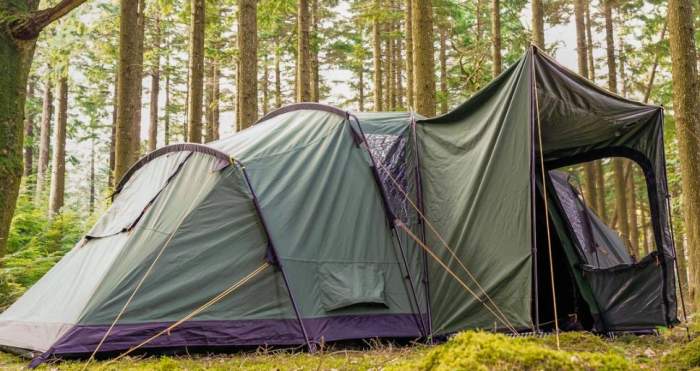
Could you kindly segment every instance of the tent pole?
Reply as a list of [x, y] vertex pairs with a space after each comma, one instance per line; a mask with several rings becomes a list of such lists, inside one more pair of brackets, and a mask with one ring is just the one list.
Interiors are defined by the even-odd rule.
[[[547, 202], [548, 194], [546, 181], [546, 172], [544, 162], [541, 121], [539, 115], [539, 105], [538, 101], [536, 80], [533, 79], [534, 95], [536, 113], [537, 133], [539, 148], [539, 156], [542, 179], [542, 186], [545, 215], [545, 222], [547, 233], [547, 242], [549, 262], [552, 296], [552, 300], [554, 315], [555, 334], [556, 338], [557, 349], [560, 350], [559, 326], [558, 321], [559, 321], [557, 305], [555, 283], [553, 267], [553, 261], [551, 237], [549, 218], [548, 200]], [[532, 65], [533, 76], [535, 71], [534, 56], [533, 54]], [[533, 77], [536, 79], [536, 75]]]
[[[537, 234], [536, 191], [536, 172], [535, 165], [536, 161], [535, 148], [535, 120], [534, 113], [537, 109], [533, 98], [531, 98], [531, 113], [530, 117], [531, 127], [531, 158], [530, 162], [531, 178], [531, 202], [532, 224], [532, 237], [533, 275], [534, 297], [534, 333], [540, 333], [539, 308], [539, 296], [538, 263]], [[534, 71], [534, 60], [533, 63], [533, 68], [531, 72], [531, 97], [536, 93], [533, 82], [536, 77]], [[530, 57], [534, 59], [534, 47]]]
[[243, 175], [247, 186], [251, 194], [253, 203], [268, 241], [268, 246], [274, 256], [274, 263], [276, 264], [280, 271], [292, 305], [309, 352], [314, 353], [316, 349], [315, 345], [310, 342], [309, 337], [294, 297], [290, 288], [287, 276], [283, 267], [282, 263], [278, 257], [277, 252], [271, 237], [256, 194], [253, 188], [244, 165], [238, 161], [235, 161]]
[[[416, 321], [420, 331], [424, 336], [429, 337], [421, 314], [420, 313], [420, 307], [414, 286], [411, 272], [409, 268], [405, 252], [402, 245], [397, 231], [395, 225], [395, 221], [398, 220], [392, 211], [383, 185], [380, 178], [374, 158], [369, 149], [368, 143], [359, 121], [356, 116], [348, 114], [348, 123], [350, 123], [350, 118], [354, 119], [358, 127], [359, 132], [359, 136], [364, 144], [370, 159], [372, 173], [380, 192], [384, 207], [385, 215], [392, 230], [396, 238], [406, 273], [406, 278], [409, 282], [410, 291], [418, 313], [416, 316]], [[349, 130], [353, 130], [352, 125]]]
[[[417, 198], [419, 211], [425, 215], [423, 195], [422, 178], [420, 168], [420, 158], [417, 139], [417, 126], [414, 112], [411, 110], [411, 122], [412, 138], [414, 146], [415, 164], [416, 199]], [[432, 336], [433, 332], [432, 327], [432, 312], [430, 291], [429, 284], [429, 276], [427, 252], [422, 250], [424, 282], [423, 281], [426, 298], [426, 310], [428, 326], [428, 338], [425, 340], [430, 344], [432, 344]], [[421, 229], [421, 241], [426, 244], [426, 236], [425, 223], [422, 218], [418, 218]]]

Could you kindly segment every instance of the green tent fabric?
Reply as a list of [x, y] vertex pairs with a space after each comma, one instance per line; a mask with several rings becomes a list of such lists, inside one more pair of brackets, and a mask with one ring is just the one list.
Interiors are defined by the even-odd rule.
[[[556, 291], [573, 287], [574, 294], [562, 294], [557, 303], [567, 312], [590, 317], [589, 329], [603, 332], [647, 330], [676, 323], [674, 252], [669, 227], [662, 131], [662, 108], [627, 101], [598, 88], [557, 64], [533, 47], [521, 59], [471, 99], [445, 115], [429, 119], [409, 112], [354, 113], [319, 104], [301, 103], [273, 111], [250, 128], [210, 144], [171, 144], [152, 152], [137, 162], [118, 184], [111, 207], [91, 230], [52, 270], [0, 316], [0, 345], [35, 352], [34, 366], [52, 357], [85, 357], [95, 351], [109, 355], [125, 351], [190, 314], [255, 271], [270, 266], [203, 311], [143, 346], [144, 350], [181, 349], [215, 349], [267, 345], [305, 345], [312, 349], [322, 342], [380, 337], [413, 339], [443, 336], [469, 328], [527, 331], [546, 329], [548, 271], [543, 256], [549, 238], [556, 253]], [[549, 170], [606, 156], [623, 156], [638, 162], [646, 175], [657, 250], [653, 260], [594, 265], [582, 250], [570, 211], [555, 194], [549, 178], [547, 195], [541, 187], [541, 165]], [[542, 234], [546, 215], [551, 219], [552, 236]], [[543, 195], [551, 202], [548, 211], [542, 205]]]

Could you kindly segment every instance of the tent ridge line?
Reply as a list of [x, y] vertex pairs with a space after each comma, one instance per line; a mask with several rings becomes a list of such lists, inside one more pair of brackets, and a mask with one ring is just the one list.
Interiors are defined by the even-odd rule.
[[291, 290], [287, 276], [282, 263], [279, 259], [277, 252], [264, 216], [256, 193], [252, 185], [244, 164], [237, 160], [233, 160], [242, 174], [246, 184], [251, 194], [252, 202], [262, 226], [264, 232], [267, 238], [268, 246], [265, 256], [265, 260], [272, 265], [276, 266], [280, 271], [294, 311], [309, 352], [315, 352], [316, 348], [314, 344], [312, 344], [310, 340], [294, 296]]

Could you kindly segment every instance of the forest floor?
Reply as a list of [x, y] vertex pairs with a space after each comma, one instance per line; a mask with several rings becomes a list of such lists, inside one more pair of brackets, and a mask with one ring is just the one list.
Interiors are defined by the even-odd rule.
[[[458, 369], [479, 370], [527, 369], [548, 370], [633, 370], [638, 369], [661, 370], [685, 370], [700, 367], [700, 338], [688, 343], [684, 327], [663, 331], [657, 336], [638, 336], [628, 335], [611, 339], [580, 332], [562, 333], [561, 338], [561, 350], [557, 352], [555, 336], [550, 335], [539, 337], [522, 337], [516, 338], [488, 333], [470, 331], [459, 334], [444, 344], [433, 346], [420, 345], [398, 346], [386, 343], [371, 342], [366, 349], [328, 349], [315, 354], [300, 352], [261, 350], [252, 352], [224, 355], [194, 355], [126, 358], [117, 362], [99, 361], [89, 364], [91, 370], [229, 370], [234, 369], [257, 370], [394, 370], [417, 369], [452, 370]], [[5, 353], [0, 353], [0, 370], [16, 370], [27, 369], [27, 360]], [[46, 364], [38, 369], [51, 370], [83, 370], [86, 362], [66, 361]]]

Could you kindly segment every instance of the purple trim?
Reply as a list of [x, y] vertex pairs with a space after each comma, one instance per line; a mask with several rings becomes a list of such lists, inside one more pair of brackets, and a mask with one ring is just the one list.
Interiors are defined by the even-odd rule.
[[[225, 347], [271, 345], [296, 345], [305, 344], [305, 340], [299, 329], [299, 322], [295, 319], [262, 319], [258, 320], [224, 320], [187, 322], [172, 330], [169, 335], [164, 335], [143, 346], [144, 350], [151, 349], [194, 347]], [[312, 342], [346, 340], [381, 337], [404, 338], [417, 338], [422, 336], [416, 327], [414, 314], [382, 314], [380, 315], [351, 315], [304, 319], [305, 325], [309, 328], [311, 333], [320, 335]], [[68, 332], [46, 352], [32, 361], [31, 366], [35, 367], [53, 356], [87, 356], [91, 354], [108, 328], [108, 325], [77, 325]], [[139, 324], [120, 324], [115, 326], [98, 353], [120, 352], [128, 349], [169, 326], [173, 322], [158, 322]]]

